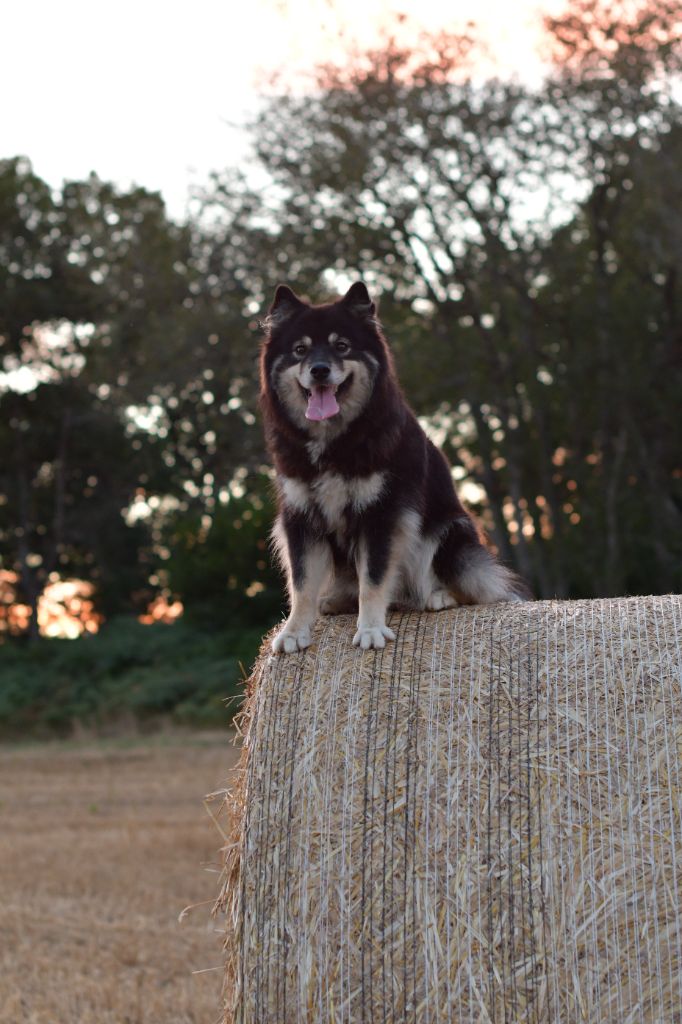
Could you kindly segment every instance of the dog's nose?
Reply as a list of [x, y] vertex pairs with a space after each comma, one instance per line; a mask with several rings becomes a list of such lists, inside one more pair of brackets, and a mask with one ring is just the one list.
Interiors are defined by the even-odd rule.
[[313, 378], [317, 381], [324, 381], [329, 376], [331, 368], [329, 364], [323, 363], [315, 363], [310, 368], [310, 372]]

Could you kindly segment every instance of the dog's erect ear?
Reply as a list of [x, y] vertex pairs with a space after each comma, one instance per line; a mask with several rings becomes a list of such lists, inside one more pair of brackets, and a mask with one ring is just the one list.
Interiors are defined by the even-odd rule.
[[294, 292], [287, 285], [279, 284], [276, 289], [274, 298], [263, 324], [264, 329], [269, 331], [285, 322], [303, 309], [308, 308], [306, 304], [296, 296]]
[[374, 302], [372, 302], [367, 289], [364, 283], [358, 281], [352, 285], [341, 301], [343, 305], [347, 307], [352, 314], [362, 319], [373, 319], [376, 309]]
[[304, 307], [305, 303], [296, 296], [292, 289], [283, 284], [279, 284], [276, 289], [274, 298], [269, 312], [272, 313], [279, 311], [284, 312], [283, 307], [289, 307], [292, 312]]

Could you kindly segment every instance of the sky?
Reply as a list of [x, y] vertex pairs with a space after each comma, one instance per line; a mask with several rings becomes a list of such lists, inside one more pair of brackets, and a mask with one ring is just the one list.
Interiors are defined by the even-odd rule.
[[172, 217], [184, 218], [190, 189], [206, 182], [211, 171], [242, 164], [248, 159], [248, 138], [242, 126], [257, 104], [265, 79], [275, 70], [291, 81], [319, 61], [342, 54], [345, 39], [369, 46], [384, 38], [393, 15], [403, 14], [416, 29], [456, 28], [470, 19], [476, 20], [501, 73], [524, 77], [538, 73], [539, 5], [546, 11], [551, 0], [405, 0], [399, 3], [376, 0], [249, 0], [245, 3], [203, 0], [177, 5], [150, 0], [118, 0], [117, 4], [95, 0], [34, 0], [30, 3], [1, 5], [0, 24], [3, 52], [0, 64], [0, 157], [27, 156], [40, 176], [57, 189], [65, 179], [85, 178], [91, 171], [126, 188], [133, 182], [162, 193]]

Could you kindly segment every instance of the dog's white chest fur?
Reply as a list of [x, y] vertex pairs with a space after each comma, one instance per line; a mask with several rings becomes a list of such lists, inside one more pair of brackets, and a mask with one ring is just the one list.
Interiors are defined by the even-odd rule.
[[384, 487], [386, 474], [380, 471], [363, 477], [348, 478], [332, 472], [323, 472], [309, 484], [295, 478], [279, 477], [285, 503], [298, 511], [307, 512], [314, 508], [322, 514], [331, 529], [337, 529], [343, 525], [344, 512], [349, 506], [355, 514], [361, 512], [378, 499]]

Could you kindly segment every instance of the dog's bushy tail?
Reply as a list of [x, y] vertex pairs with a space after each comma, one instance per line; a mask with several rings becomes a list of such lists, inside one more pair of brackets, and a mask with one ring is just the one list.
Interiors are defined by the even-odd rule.
[[505, 601], [523, 601], [532, 599], [531, 592], [523, 580], [514, 572], [499, 562], [496, 558], [483, 544], [473, 519], [466, 514], [454, 521], [441, 541], [434, 558], [434, 570], [439, 580], [457, 596], [459, 602], [463, 604], [487, 604]]

